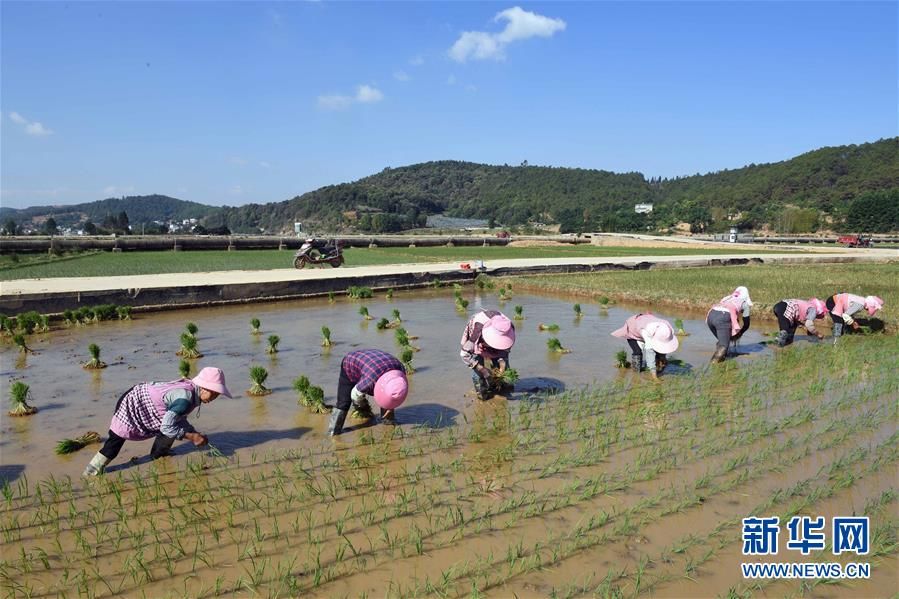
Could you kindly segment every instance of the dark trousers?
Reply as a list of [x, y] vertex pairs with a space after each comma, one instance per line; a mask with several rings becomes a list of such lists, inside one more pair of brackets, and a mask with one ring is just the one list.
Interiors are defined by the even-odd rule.
[[778, 320], [779, 330], [786, 331], [791, 334], [794, 334], [798, 324], [784, 316], [787, 306], [786, 302], [782, 301], [774, 305], [773, 311]]
[[[99, 452], [111, 461], [119, 454], [126, 440], [109, 429], [107, 439]], [[170, 449], [175, 439], [166, 436], [161, 433], [157, 433], [150, 454], [152, 459], [156, 459], [168, 455]], [[114, 411], [118, 411], [120, 405], [124, 398], [131, 390], [131, 389], [122, 394], [118, 400]]]
[[841, 315], [835, 315], [833, 311], [835, 307], [835, 303], [833, 295], [826, 300], [825, 304], [827, 309], [834, 324], [846, 324]]
[[351, 394], [353, 388], [355, 384], [350, 380], [345, 371], [342, 362], [339, 377], [336, 404], [336, 409], [347, 411], [350, 409], [352, 401]]
[[643, 355], [642, 351], [637, 341], [633, 339], [626, 339], [631, 351], [632, 356], [639, 356], [642, 362]]
[[711, 310], [708, 315], [706, 322], [709, 329], [717, 339], [717, 346], [725, 348], [729, 346], [731, 338], [731, 319], [729, 314], [716, 310]]

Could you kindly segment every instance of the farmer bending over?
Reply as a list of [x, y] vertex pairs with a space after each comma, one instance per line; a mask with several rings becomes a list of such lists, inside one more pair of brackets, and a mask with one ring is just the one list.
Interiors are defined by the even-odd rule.
[[338, 385], [336, 406], [332, 411], [327, 432], [333, 436], [341, 434], [351, 403], [361, 414], [372, 413], [366, 395], [372, 395], [379, 408], [382, 422], [392, 422], [394, 418], [394, 410], [405, 401], [408, 391], [408, 383], [403, 365], [397, 358], [386, 352], [375, 349], [364, 349], [351, 352], [342, 359]]
[[865, 309], [870, 317], [883, 307], [884, 303], [882, 299], [876, 296], [869, 296], [863, 297], [848, 293], [839, 293], [828, 298], [825, 303], [833, 323], [833, 331], [834, 343], [844, 333], [844, 326], [849, 326], [854, 330], [858, 330], [859, 326], [852, 316]]
[[[724, 297], [710, 309], [707, 315], [706, 323], [711, 332], [717, 339], [716, 348], [711, 361], [720, 363], [725, 360], [730, 342], [740, 339], [750, 325], [750, 314], [753, 303], [750, 298], [748, 290], [744, 285], [736, 288], [732, 294]], [[742, 325], [739, 321], [742, 317]]]
[[632, 353], [632, 368], [637, 372], [642, 372], [644, 360], [653, 377], [657, 379], [667, 365], [667, 355], [678, 349], [679, 343], [672, 326], [668, 321], [657, 317], [650, 313], [635, 315], [627, 319], [624, 326], [612, 332], [612, 336], [626, 339]]
[[783, 347], [793, 342], [796, 329], [801, 323], [809, 334], [815, 336], [819, 339], [823, 339], [823, 335], [816, 329], [814, 321], [823, 318], [826, 311], [825, 303], [818, 298], [812, 298], [806, 301], [796, 299], [782, 300], [773, 306], [773, 311], [778, 320], [779, 330], [776, 340], [778, 346]]
[[174, 440], [186, 438], [196, 446], [205, 445], [208, 440], [206, 436], [196, 431], [186, 417], [202, 404], [214, 401], [220, 394], [230, 398], [231, 394], [226, 387], [224, 374], [220, 368], [206, 367], [201, 370], [196, 377], [169, 382], [146, 382], [137, 384], [127, 391], [118, 399], [105, 444], [85, 468], [82, 476], [95, 476], [103, 473], [108, 463], [118, 455], [126, 440], [143, 440], [155, 437], [150, 455], [153, 460], [167, 456]]
[[472, 371], [472, 378], [477, 398], [483, 401], [490, 399], [497, 386], [490, 366], [495, 365], [502, 374], [509, 366], [509, 352], [515, 341], [515, 328], [510, 319], [497, 310], [482, 310], [473, 315], [467, 324], [462, 335], [460, 356], [462, 360]]

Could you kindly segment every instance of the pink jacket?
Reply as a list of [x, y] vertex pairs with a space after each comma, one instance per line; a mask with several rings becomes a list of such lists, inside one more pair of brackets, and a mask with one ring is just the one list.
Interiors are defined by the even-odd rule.
[[[833, 314], [839, 316], [843, 316], [851, 304], [856, 304], [865, 307], [865, 298], [857, 295], [846, 293], [841, 293], [833, 296], [834, 304]], [[847, 314], [851, 316], [851, 313]]]
[[658, 321], [668, 323], [650, 313], [646, 313], [633, 316], [627, 319], [624, 326], [612, 332], [611, 335], [620, 338], [631, 339], [639, 341], [645, 341], [642, 332], [650, 323]]
[[707, 314], [707, 318], [711, 311], [717, 308], [725, 308], [729, 314], [731, 322], [731, 335], [733, 336], [739, 333], [741, 327], [738, 318], [738, 311], [742, 305], [744, 299], [734, 296], [727, 296], [713, 306]]

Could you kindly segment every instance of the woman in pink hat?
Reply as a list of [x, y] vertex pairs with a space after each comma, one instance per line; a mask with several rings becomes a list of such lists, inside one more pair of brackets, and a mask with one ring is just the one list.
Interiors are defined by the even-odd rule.
[[773, 310], [779, 324], [779, 332], [775, 341], [779, 347], [783, 347], [793, 342], [796, 329], [801, 323], [809, 334], [815, 336], [819, 339], [823, 339], [823, 335], [815, 327], [815, 320], [823, 318], [827, 310], [824, 302], [816, 298], [811, 298], [807, 300], [791, 299], [781, 301], [774, 305]]
[[679, 342], [672, 326], [668, 321], [657, 317], [650, 313], [644, 313], [635, 315], [627, 319], [624, 326], [612, 332], [612, 336], [626, 339], [632, 354], [632, 368], [637, 372], [642, 372], [644, 360], [653, 378], [657, 378], [667, 365], [667, 356], [678, 348]]
[[753, 303], [750, 298], [748, 290], [745, 286], [739, 286], [729, 295], [724, 297], [709, 310], [706, 321], [708, 327], [717, 340], [716, 349], [710, 361], [719, 363], [724, 361], [731, 341], [738, 340], [750, 326], [750, 316]]
[[154, 459], [166, 456], [175, 440], [187, 438], [196, 446], [204, 446], [208, 441], [207, 437], [194, 429], [187, 419], [188, 415], [203, 404], [212, 402], [220, 395], [232, 397], [226, 386], [223, 372], [220, 368], [205, 367], [192, 379], [184, 379], [168, 382], [146, 382], [137, 384], [120, 396], [116, 405], [105, 444], [91, 460], [83, 472], [83, 476], [95, 476], [103, 473], [107, 464], [118, 455], [126, 440], [143, 440], [155, 437], [150, 456]]
[[371, 408], [366, 396], [371, 395], [380, 409], [381, 422], [394, 422], [394, 410], [405, 401], [408, 391], [408, 383], [403, 365], [397, 358], [386, 352], [375, 349], [364, 349], [351, 352], [342, 359], [338, 385], [336, 405], [332, 411], [329, 422], [328, 433], [333, 436], [341, 434], [351, 404], [362, 413], [371, 413]]
[[867, 311], [868, 315], [872, 316], [879, 310], [883, 308], [884, 302], [879, 296], [868, 296], [864, 297], [848, 293], [837, 293], [826, 300], [825, 304], [833, 323], [833, 331], [834, 343], [845, 331], [844, 327], [848, 326], [855, 330], [859, 329], [859, 324], [855, 321], [854, 316], [863, 310]]
[[472, 371], [472, 379], [477, 397], [481, 400], [488, 400], [497, 389], [490, 366], [495, 364], [501, 372], [509, 368], [509, 352], [515, 341], [515, 328], [511, 320], [499, 311], [493, 310], [481, 310], [472, 316], [462, 333], [460, 357]]

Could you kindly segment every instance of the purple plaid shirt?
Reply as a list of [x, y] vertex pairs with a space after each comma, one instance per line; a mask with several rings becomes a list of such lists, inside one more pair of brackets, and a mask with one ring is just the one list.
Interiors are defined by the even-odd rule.
[[352, 382], [359, 391], [368, 395], [373, 395], [375, 383], [385, 373], [391, 370], [405, 371], [401, 362], [391, 354], [377, 349], [364, 349], [351, 352], [344, 357], [341, 366], [348, 379]]

